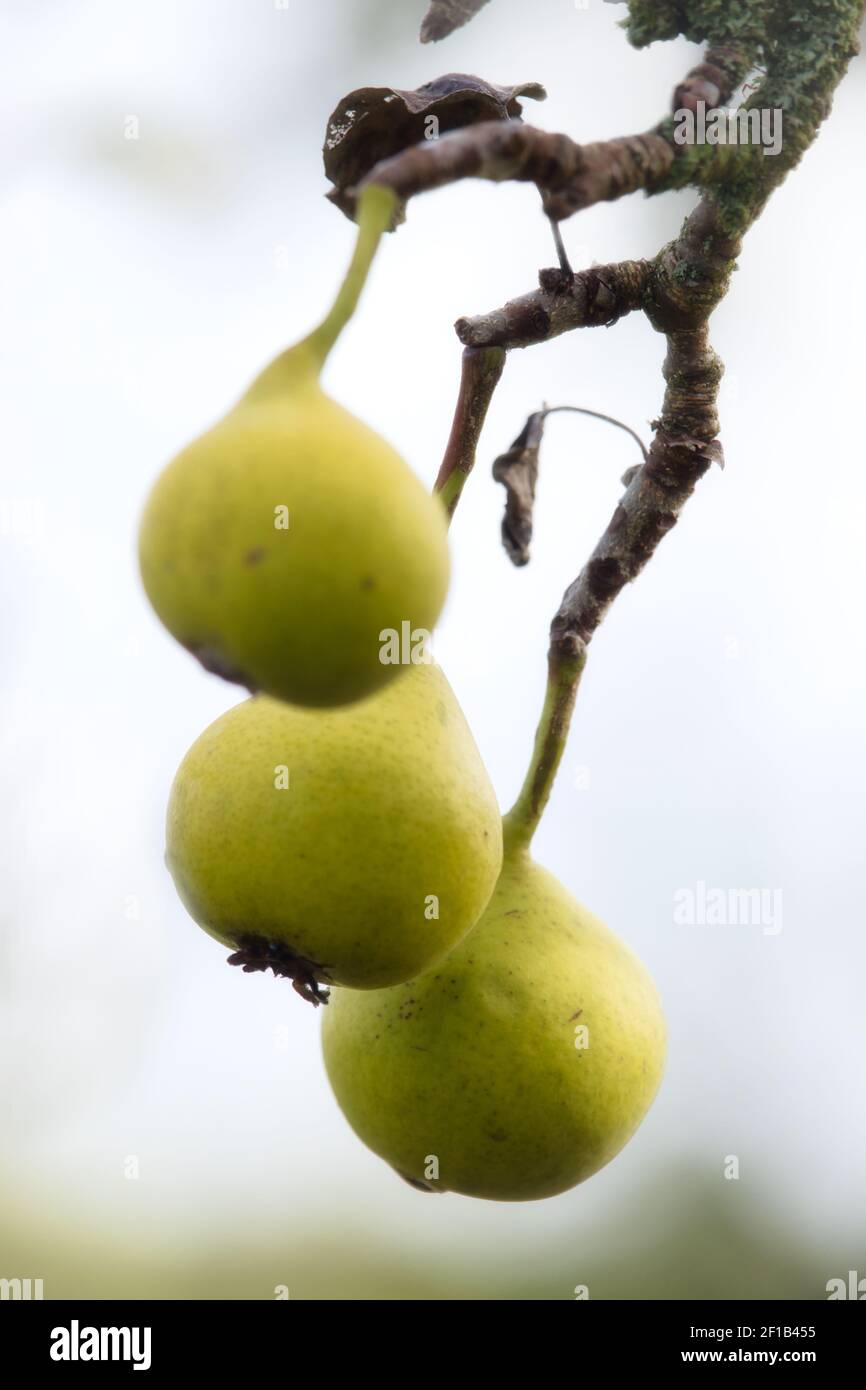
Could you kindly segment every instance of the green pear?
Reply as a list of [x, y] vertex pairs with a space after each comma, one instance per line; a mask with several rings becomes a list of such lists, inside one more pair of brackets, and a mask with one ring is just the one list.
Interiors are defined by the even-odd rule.
[[187, 911], [205, 930], [237, 952], [236, 963], [292, 976], [300, 993], [317, 1003], [322, 982], [370, 990], [407, 980], [445, 956], [479, 918], [494, 888], [502, 859], [502, 833], [495, 795], [464, 716], [442, 671], [433, 662], [410, 665], [401, 679], [367, 700], [333, 710], [306, 710], [261, 695], [241, 703], [216, 720], [189, 750], [174, 780], [167, 814], [167, 862]]
[[479, 923], [445, 961], [403, 986], [364, 994], [335, 990], [323, 1027], [324, 1062], [338, 1102], [357, 1136], [415, 1186], [504, 1201], [530, 1200], [558, 1194], [592, 1175], [618, 1153], [642, 1121], [660, 1084], [665, 1054], [665, 1025], [657, 993], [646, 970], [630, 949], [521, 849], [507, 848], [500, 878], [489, 905]]
[[355, 257], [333, 309], [316, 331], [275, 359], [223, 419], [183, 450], [158, 478], [145, 507], [139, 537], [140, 568], [147, 596], [168, 630], [210, 670], [255, 690], [304, 705], [329, 706], [354, 701], [380, 688], [401, 671], [401, 665], [388, 659], [388, 642], [404, 632], [419, 643], [434, 627], [446, 596], [449, 572], [446, 512], [440, 500], [430, 496], [391, 445], [322, 392], [318, 378], [327, 355], [354, 306], [391, 206], [383, 190], [372, 190]]

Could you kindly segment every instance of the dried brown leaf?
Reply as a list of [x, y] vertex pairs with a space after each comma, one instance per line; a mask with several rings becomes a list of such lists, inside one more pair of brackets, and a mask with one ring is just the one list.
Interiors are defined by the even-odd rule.
[[353, 215], [353, 200], [350, 193], [378, 162], [402, 151], [430, 136], [430, 118], [435, 116], [437, 135], [488, 120], [519, 119], [522, 113], [521, 96], [543, 101], [547, 93], [540, 84], [531, 82], [502, 87], [470, 74], [448, 73], [412, 91], [383, 87], [367, 87], [355, 90], [342, 99], [328, 120], [323, 155], [326, 176], [334, 186], [328, 196], [350, 219]]
[[506, 504], [501, 530], [503, 545], [513, 564], [520, 567], [528, 563], [533, 527], [533, 512], [539, 461], [539, 451], [543, 436], [546, 414], [542, 410], [529, 416], [525, 425], [508, 450], [494, 461], [492, 470], [494, 479], [503, 484], [506, 490]]

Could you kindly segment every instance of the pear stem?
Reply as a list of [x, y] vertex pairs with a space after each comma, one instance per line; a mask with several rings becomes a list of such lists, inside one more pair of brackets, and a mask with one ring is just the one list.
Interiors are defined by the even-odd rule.
[[364, 188], [358, 198], [357, 211], [358, 234], [351, 262], [332, 306], [320, 325], [303, 342], [309, 348], [320, 370], [343, 329], [354, 314], [382, 236], [392, 222], [397, 203], [396, 195], [389, 189], [372, 183]]
[[490, 402], [503, 370], [506, 356], [505, 349], [495, 347], [483, 349], [466, 348], [462, 355], [460, 386], [450, 434], [434, 489], [443, 502], [450, 520], [459, 501], [466, 481], [474, 466], [478, 442]]
[[544, 704], [536, 733], [532, 757], [520, 792], [512, 807], [503, 818], [503, 832], [505, 847], [509, 850], [528, 848], [549, 799], [556, 774], [564, 752], [578, 688], [586, 661], [586, 648], [584, 643], [569, 636], [563, 641], [552, 634], [548, 657], [548, 676]]

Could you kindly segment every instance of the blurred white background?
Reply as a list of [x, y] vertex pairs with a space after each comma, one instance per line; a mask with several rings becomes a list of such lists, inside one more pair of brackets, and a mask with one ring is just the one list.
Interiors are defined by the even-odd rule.
[[[314, 324], [330, 299], [352, 248], [353, 228], [325, 199], [320, 149], [327, 116], [343, 94], [362, 84], [413, 87], [445, 71], [477, 72], [495, 82], [542, 81], [551, 95], [524, 118], [587, 140], [649, 127], [698, 53], [684, 42], [633, 51], [616, 25], [623, 10], [597, 0], [494, 0], [472, 24], [435, 49], [416, 43], [424, 1], [148, 0], [5, 0], [0, 34], [3, 252], [0, 262], [0, 593], [3, 615], [0, 1002], [2, 1165], [8, 1248], [47, 1266], [64, 1229], [78, 1255], [70, 1291], [105, 1244], [103, 1293], [113, 1287], [111, 1246], [166, 1258], [224, 1240], [228, 1265], [280, 1226], [286, 1280], [298, 1297], [369, 1296], [361, 1271], [387, 1260], [395, 1269], [441, 1271], [443, 1296], [459, 1296], [466, 1269], [494, 1267], [543, 1284], [554, 1257], [565, 1274], [546, 1296], [567, 1298], [599, 1251], [614, 1261], [607, 1296], [620, 1296], [639, 1257], [647, 1296], [661, 1283], [665, 1227], [697, 1222], [685, 1248], [712, 1270], [735, 1224], [792, 1232], [809, 1249], [801, 1296], [822, 1296], [827, 1278], [865, 1265], [863, 786], [866, 775], [862, 411], [864, 60], [856, 60], [820, 139], [750, 235], [730, 295], [713, 319], [714, 344], [727, 364], [721, 414], [727, 469], [708, 476], [646, 573], [622, 596], [593, 645], [568, 751], [536, 849], [539, 858], [647, 960], [670, 1016], [670, 1060], [661, 1095], [635, 1141], [592, 1182], [552, 1201], [512, 1206], [419, 1196], [358, 1143], [335, 1108], [319, 1058], [319, 1019], [283, 983], [226, 969], [225, 953], [187, 919], [162, 863], [164, 802], [185, 748], [239, 693], [201, 670], [161, 629], [141, 594], [134, 553], [138, 511], [159, 467], [230, 404], [269, 357]], [[608, 519], [636, 450], [621, 433], [568, 415], [551, 419], [543, 456], [532, 564], [513, 571], [498, 543], [502, 496], [489, 467], [540, 402], [580, 404], [621, 416], [645, 435], [661, 403], [663, 342], [637, 315], [611, 330], [586, 330], [510, 357], [453, 530], [454, 582], [436, 646], [506, 807], [520, 784], [542, 695], [548, 618]], [[359, 314], [328, 364], [327, 389], [388, 437], [431, 484], [447, 437], [460, 368], [453, 321], [533, 288], [538, 268], [555, 260], [547, 226], [529, 187], [467, 183], [414, 201], [406, 225], [384, 244]], [[677, 231], [692, 194], [598, 206], [563, 226], [575, 265], [652, 254]], [[674, 893], [703, 882], [714, 888], [782, 890], [783, 928], [675, 926]], [[737, 1262], [716, 1285], [735, 1298], [752, 1276]], [[715, 1201], [726, 1216], [710, 1236], [699, 1208]], [[725, 1182], [725, 1156], [739, 1157], [740, 1181]]]

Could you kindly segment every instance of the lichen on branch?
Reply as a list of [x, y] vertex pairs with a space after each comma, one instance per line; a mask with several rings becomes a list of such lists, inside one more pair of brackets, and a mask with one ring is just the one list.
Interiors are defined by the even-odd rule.
[[[530, 765], [519, 796], [505, 819], [507, 834], [529, 843], [546, 803], [562, 753], [589, 642], [618, 594], [647, 565], [662, 538], [671, 530], [701, 477], [724, 456], [718, 436], [717, 394], [724, 367], [710, 344], [708, 319], [727, 290], [745, 232], [760, 215], [771, 193], [797, 164], [829, 112], [834, 91], [858, 48], [857, 31], [864, 12], [863, 0], [816, 0], [810, 5], [645, 4], [631, 4], [632, 41], [684, 34], [716, 45], [674, 92], [674, 107], [725, 101], [751, 65], [764, 61], [765, 76], [747, 105], [783, 111], [784, 135], [781, 152], [770, 158], [757, 148], [689, 147], [668, 165], [667, 187], [696, 182], [706, 190], [678, 237], [649, 262], [622, 264], [640, 267], [640, 274], [623, 276], [622, 267], [605, 267], [599, 281], [616, 286], [609, 295], [617, 315], [641, 306], [654, 328], [666, 335], [665, 396], [647, 461], [635, 471], [592, 555], [564, 595], [551, 624], [547, 690]], [[599, 320], [588, 311], [592, 270], [569, 278], [551, 271], [539, 290], [488, 314], [458, 321], [457, 330], [463, 343], [520, 347]], [[513, 447], [516, 459], [526, 442], [519, 438]], [[638, 28], [652, 18], [655, 30]]]
[[[542, 342], [577, 327], [610, 325], [639, 308], [667, 341], [664, 400], [647, 459], [634, 472], [591, 556], [565, 594], [551, 624], [547, 692], [532, 759], [521, 793], [506, 820], [507, 833], [528, 843], [544, 807], [560, 759], [588, 644], [619, 592], [645, 567], [706, 471], [722, 459], [716, 401], [723, 368], [709, 341], [708, 319], [726, 291], [745, 235], [775, 189], [800, 160], [829, 112], [834, 91], [856, 51], [864, 0], [630, 0], [626, 29], [636, 47], [679, 36], [707, 45], [703, 60], [689, 71], [673, 92], [668, 114], [650, 131], [582, 145], [565, 135], [542, 131], [513, 120], [483, 122], [413, 146], [377, 163], [346, 196], [348, 211], [365, 186], [382, 185], [395, 195], [398, 219], [414, 195], [469, 177], [535, 183], [547, 215], [556, 223], [587, 207], [643, 189], [647, 194], [695, 186], [703, 195], [676, 238], [649, 261], [627, 261], [572, 273], [564, 257], [559, 269], [542, 271], [538, 288], [487, 314], [458, 320], [456, 332], [465, 346], [461, 390], [438, 487], [452, 511], [474, 461], [480, 428], [507, 350]], [[743, 108], [782, 113], [781, 149], [771, 155], [758, 143], [680, 142], [674, 119], [677, 112], [724, 106], [748, 75], [760, 69], [762, 76]], [[532, 439], [519, 437], [506, 461], [513, 513], [522, 525], [533, 492]], [[435, 0], [427, 22], [447, 33], [481, 8], [480, 0]], [[525, 558], [528, 539], [518, 526], [510, 540], [518, 559]]]

